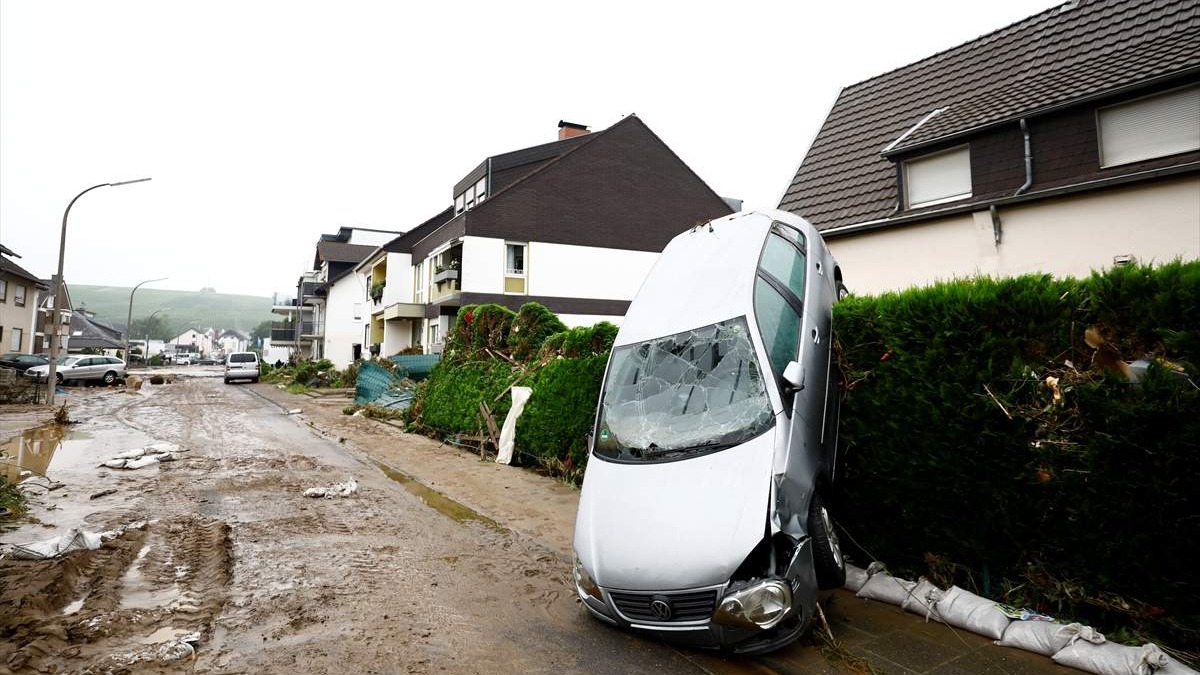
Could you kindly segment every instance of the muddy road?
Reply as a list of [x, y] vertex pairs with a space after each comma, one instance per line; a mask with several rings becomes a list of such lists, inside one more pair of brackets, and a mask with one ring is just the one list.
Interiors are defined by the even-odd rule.
[[[134, 394], [102, 389], [69, 389], [72, 426], [31, 432], [5, 443], [9, 471], [16, 460], [62, 487], [37, 494], [26, 523], [0, 533], [0, 543], [23, 543], [46, 539], [79, 525], [93, 532], [133, 525], [100, 548], [45, 561], [0, 560], [0, 672], [417, 672], [712, 672], [713, 660], [603, 627], [579, 611], [562, 555], [454, 501], [423, 496], [396, 467], [380, 467], [364, 450], [311, 428], [301, 416], [290, 416], [248, 387], [223, 385], [219, 378], [189, 378]], [[177, 460], [132, 471], [97, 467], [114, 454], [154, 442], [179, 444]], [[303, 490], [352, 479], [359, 483], [356, 496], [331, 499], [304, 498]], [[178, 651], [178, 637], [199, 632], [194, 655]]]

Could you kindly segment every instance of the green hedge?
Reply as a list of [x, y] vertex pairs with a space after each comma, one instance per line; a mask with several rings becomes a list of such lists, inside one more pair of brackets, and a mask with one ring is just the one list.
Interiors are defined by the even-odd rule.
[[522, 306], [513, 321], [508, 340], [508, 345], [511, 349], [511, 356], [517, 361], [529, 361], [536, 355], [544, 342], [550, 336], [568, 329], [555, 314], [539, 303], [531, 302]]
[[480, 432], [479, 402], [486, 402], [493, 412], [497, 425], [501, 424], [511, 405], [511, 397], [506, 395], [498, 401], [494, 400], [515, 378], [513, 366], [505, 361], [490, 360], [459, 363], [443, 361], [434, 367], [424, 387], [418, 390], [415, 408], [419, 424], [441, 431], [473, 435]]
[[[1106, 627], [1131, 626], [1188, 649], [1200, 644], [1200, 582], [1192, 563], [1198, 558], [1200, 447], [1200, 391], [1195, 383], [1154, 365], [1138, 386], [1092, 362], [1095, 351], [1084, 342], [1084, 331], [1093, 325], [1126, 361], [1146, 356], [1170, 360], [1195, 376], [1200, 358], [1200, 263], [1173, 263], [1160, 268], [1122, 267], [1082, 280], [1029, 276], [1014, 279], [962, 281], [873, 298], [849, 298], [835, 306], [835, 326], [847, 392], [843, 403], [837, 504], [839, 521], [866, 553], [897, 565], [1003, 596]], [[1063, 399], [1057, 402], [1046, 377], [1055, 377]]]

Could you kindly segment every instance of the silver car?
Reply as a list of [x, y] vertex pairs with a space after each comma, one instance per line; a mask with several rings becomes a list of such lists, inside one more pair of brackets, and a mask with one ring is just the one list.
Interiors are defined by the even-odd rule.
[[[119, 358], [100, 355], [61, 355], [56, 364], [56, 381], [60, 384], [68, 384], [74, 382], [99, 381], [109, 386], [124, 378], [126, 373], [126, 363]], [[49, 364], [32, 367], [25, 372], [26, 376], [33, 377], [40, 381], [44, 381], [48, 378]]]
[[689, 230], [670, 242], [629, 308], [612, 350], [598, 407], [574, 535], [576, 589], [589, 613], [605, 622], [692, 646], [755, 654], [784, 646], [803, 632], [814, 615], [817, 590], [842, 586], [846, 570], [825, 500], [834, 479], [838, 394], [830, 357], [832, 304], [843, 290], [840, 270], [815, 228], [791, 213], [741, 212]]

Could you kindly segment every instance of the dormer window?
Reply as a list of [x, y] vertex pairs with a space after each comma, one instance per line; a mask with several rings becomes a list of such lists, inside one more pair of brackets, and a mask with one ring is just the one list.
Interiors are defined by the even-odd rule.
[[962, 200], [972, 196], [969, 147], [961, 146], [936, 153], [904, 161], [904, 190], [907, 208], [914, 208]]
[[1200, 149], [1200, 87], [1188, 87], [1100, 109], [1097, 114], [1100, 139], [1100, 162], [1102, 168], [1106, 168]]
[[472, 208], [486, 199], [486, 176], [455, 197], [455, 211], [456, 215]]

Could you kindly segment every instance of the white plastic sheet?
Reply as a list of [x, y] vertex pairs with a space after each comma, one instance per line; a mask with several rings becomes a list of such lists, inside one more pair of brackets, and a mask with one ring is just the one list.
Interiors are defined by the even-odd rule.
[[76, 550], [91, 550], [99, 548], [102, 542], [101, 534], [87, 532], [79, 528], [73, 528], [60, 536], [34, 543], [13, 546], [10, 554], [13, 559], [35, 560], [52, 559]]
[[512, 394], [512, 405], [506, 417], [500, 432], [498, 454], [495, 462], [503, 464], [511, 464], [513, 454], [515, 446], [515, 426], [518, 418], [521, 414], [532, 393], [532, 388], [515, 386], [511, 388]]

